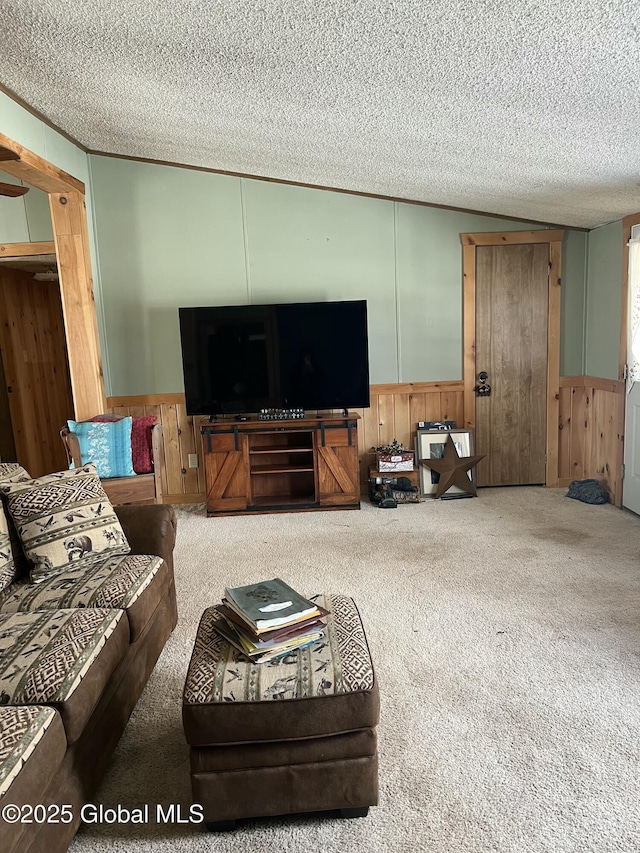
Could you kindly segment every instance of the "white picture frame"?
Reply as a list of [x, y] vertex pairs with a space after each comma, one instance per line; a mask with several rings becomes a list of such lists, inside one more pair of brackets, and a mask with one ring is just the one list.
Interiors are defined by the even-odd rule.
[[[451, 436], [459, 456], [464, 457], [473, 455], [473, 435], [470, 429], [432, 430], [424, 430], [418, 429], [416, 437], [416, 456], [419, 468], [420, 491], [423, 498], [433, 498], [437, 489], [440, 475], [424, 464], [422, 460], [442, 458], [447, 438]], [[471, 490], [467, 492], [457, 486], [453, 486], [445, 492], [447, 496], [472, 494]], [[471, 484], [475, 484], [475, 467], [466, 473]]]

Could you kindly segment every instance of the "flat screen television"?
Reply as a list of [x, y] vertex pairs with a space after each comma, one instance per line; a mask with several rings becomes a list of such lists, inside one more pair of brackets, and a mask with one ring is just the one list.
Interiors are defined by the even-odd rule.
[[282, 304], [179, 308], [179, 317], [187, 414], [194, 415], [248, 414], [269, 408], [315, 410], [369, 407], [370, 402], [366, 300]]

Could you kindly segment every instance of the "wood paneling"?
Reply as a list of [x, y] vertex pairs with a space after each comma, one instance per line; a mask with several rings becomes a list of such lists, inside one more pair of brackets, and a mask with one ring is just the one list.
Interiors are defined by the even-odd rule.
[[562, 377], [560, 381], [559, 422], [558, 486], [566, 486], [574, 479], [594, 478], [600, 481], [609, 491], [612, 504], [621, 507], [622, 495], [622, 478], [624, 415], [625, 395], [623, 382], [584, 376]]
[[[622, 436], [624, 419], [624, 382], [572, 375], [560, 379], [558, 450], [559, 486], [566, 486], [571, 480], [592, 477], [601, 480], [610, 491], [613, 504], [621, 505]], [[358, 440], [361, 486], [367, 483], [369, 466], [376, 463], [372, 448], [395, 438], [413, 449], [416, 426], [420, 420], [455, 420], [459, 426], [465, 423], [463, 381], [444, 382], [383, 384], [371, 386], [371, 408], [353, 410], [359, 415]], [[164, 429], [163, 489], [165, 503], [192, 503], [204, 501], [205, 483], [199, 426], [207, 418], [186, 416], [184, 394], [108, 397], [108, 410], [127, 415], [155, 414]], [[198, 468], [188, 469], [188, 455], [197, 452]], [[174, 437], [167, 442], [167, 432]]]
[[72, 413], [72, 407], [61, 303], [58, 285], [53, 282], [36, 282], [31, 274], [20, 270], [0, 269], [0, 343], [7, 387], [11, 388], [9, 403], [17, 460], [35, 477], [66, 468], [66, 456], [59, 434], [60, 427]]
[[[162, 490], [164, 503], [192, 503], [204, 501], [204, 474], [199, 429], [201, 418], [187, 417], [184, 394], [167, 394], [165, 395], [150, 395], [111, 397], [107, 399], [108, 410], [118, 414], [135, 416], [154, 415], [163, 426]], [[197, 453], [199, 467], [189, 469], [188, 464], [188, 454]]]
[[[360, 480], [363, 485], [368, 482], [368, 468], [376, 460], [371, 448], [396, 439], [409, 448], [413, 448], [417, 422], [421, 420], [454, 420], [461, 425], [463, 421], [463, 385], [461, 381], [446, 382], [404, 383], [371, 386], [371, 408], [352, 410], [361, 417], [358, 429], [358, 445], [360, 465]], [[200, 430], [200, 425], [207, 418], [187, 416], [183, 394], [108, 397], [107, 402], [108, 410], [123, 415], [151, 414], [156, 416], [163, 427], [164, 437], [163, 480], [164, 503], [200, 502], [204, 500], [205, 485]], [[188, 456], [197, 452], [198, 468], [188, 468]]]
[[[13, 435], [7, 386], [4, 370], [3, 361], [1, 354], [1, 343], [0, 346], [0, 461], [9, 461], [16, 460], [16, 450]], [[2, 334], [0, 329], [0, 342]]]

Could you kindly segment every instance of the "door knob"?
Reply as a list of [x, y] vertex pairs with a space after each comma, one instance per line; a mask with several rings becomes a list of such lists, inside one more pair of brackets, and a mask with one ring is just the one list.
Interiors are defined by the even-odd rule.
[[481, 371], [477, 376], [478, 382], [473, 389], [477, 396], [491, 396], [491, 386], [488, 382], [488, 373], [485, 371]]

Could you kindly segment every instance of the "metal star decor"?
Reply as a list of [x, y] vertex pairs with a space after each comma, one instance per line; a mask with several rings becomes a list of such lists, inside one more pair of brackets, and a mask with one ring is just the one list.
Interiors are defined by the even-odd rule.
[[484, 458], [484, 454], [476, 456], [460, 457], [456, 449], [455, 444], [450, 435], [448, 435], [445, 445], [443, 457], [439, 459], [421, 459], [420, 463], [440, 474], [440, 476], [435, 495], [435, 499], [439, 498], [453, 486], [457, 486], [464, 492], [477, 496], [477, 491], [467, 472]]

